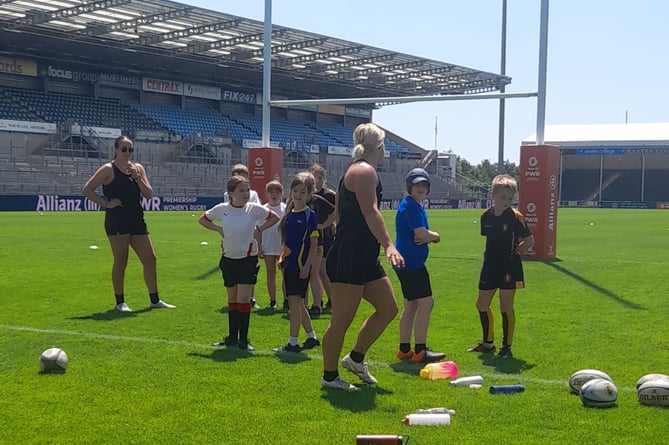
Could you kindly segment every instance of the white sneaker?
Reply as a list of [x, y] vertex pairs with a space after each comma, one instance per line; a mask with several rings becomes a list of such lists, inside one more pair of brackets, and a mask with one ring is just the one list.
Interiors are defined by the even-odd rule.
[[115, 310], [119, 311], [120, 312], [132, 312], [132, 309], [124, 302], [116, 305], [115, 306]]
[[174, 305], [169, 304], [161, 300], [160, 300], [156, 303], [150, 303], [149, 308], [159, 308], [172, 309], [177, 307]]
[[325, 388], [330, 388], [341, 389], [349, 392], [353, 392], [361, 390], [359, 388], [340, 378], [341, 377], [337, 377], [332, 381], [327, 381], [321, 378], [321, 386]]
[[362, 380], [367, 383], [372, 385], [377, 383], [377, 379], [369, 373], [367, 363], [358, 363], [353, 360], [348, 353], [341, 361], [342, 367], [355, 374]]

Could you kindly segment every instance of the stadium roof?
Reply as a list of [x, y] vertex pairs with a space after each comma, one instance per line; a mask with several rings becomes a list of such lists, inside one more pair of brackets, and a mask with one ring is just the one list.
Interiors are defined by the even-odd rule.
[[[183, 77], [245, 90], [258, 91], [262, 89], [263, 42], [263, 22], [165, 0], [0, 0], [0, 52], [12, 56], [49, 57], [80, 64], [116, 66], [125, 71], [143, 73], [150, 72], [158, 76]], [[467, 94], [495, 91], [512, 82], [509, 77], [290, 28], [272, 25], [272, 93], [289, 99], [383, 97]]]
[[[574, 146], [586, 146], [615, 145], [619, 146], [630, 145], [666, 145], [669, 141], [669, 123], [660, 122], [660, 123], [600, 124], [546, 125], [544, 138], [545, 144], [552, 144], [565, 147]], [[523, 145], [534, 144], [536, 140], [536, 134], [532, 134], [522, 141]]]

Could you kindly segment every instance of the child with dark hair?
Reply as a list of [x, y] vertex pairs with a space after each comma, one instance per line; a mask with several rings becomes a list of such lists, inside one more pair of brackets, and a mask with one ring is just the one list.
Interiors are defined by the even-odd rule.
[[[199, 219], [199, 223], [207, 229], [218, 232], [225, 241], [225, 248], [219, 263], [228, 297], [228, 309], [229, 335], [222, 340], [213, 344], [215, 346], [229, 346], [238, 345], [240, 349], [251, 351], [255, 350], [248, 339], [252, 292], [257, 280], [258, 264], [258, 248], [256, 240], [268, 228], [275, 224], [279, 219], [275, 213], [259, 204], [249, 202], [249, 180], [241, 176], [231, 176], [226, 188], [230, 197], [230, 202], [221, 203], [206, 211]], [[265, 221], [258, 228], [255, 222], [260, 220]], [[213, 221], [219, 221], [221, 226], [217, 225]]]

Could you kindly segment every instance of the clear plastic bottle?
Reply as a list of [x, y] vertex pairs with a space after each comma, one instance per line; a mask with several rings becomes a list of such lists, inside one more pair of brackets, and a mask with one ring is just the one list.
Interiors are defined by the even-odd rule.
[[456, 414], [455, 410], [449, 409], [442, 407], [435, 407], [437, 408], [420, 409], [416, 410], [417, 415], [418, 414], [448, 414], [452, 416]]
[[450, 385], [455, 386], [468, 386], [473, 384], [476, 385], [482, 385], [484, 380], [482, 376], [477, 375], [473, 376], [462, 377], [454, 380], [450, 382]]
[[451, 419], [449, 414], [443, 413], [441, 414], [410, 414], [404, 417], [403, 422], [407, 425], [450, 425], [450, 421]]
[[424, 379], [428, 379], [433, 380], [455, 378], [458, 374], [458, 368], [456, 363], [452, 361], [446, 361], [444, 362], [429, 363], [424, 366], [420, 371], [420, 377]]
[[515, 393], [524, 392], [525, 388], [523, 384], [517, 384], [513, 385], [501, 385], [491, 386], [488, 391], [492, 394], [510, 394]]

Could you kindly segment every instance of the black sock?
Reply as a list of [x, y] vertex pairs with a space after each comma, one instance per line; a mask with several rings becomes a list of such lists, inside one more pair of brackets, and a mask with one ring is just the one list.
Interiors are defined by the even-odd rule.
[[339, 375], [337, 370], [333, 371], [324, 371], [323, 374], [323, 379], [326, 381], [330, 382], [335, 380]]
[[151, 293], [149, 294], [151, 303], [155, 304], [159, 302], [160, 300], [158, 292], [154, 292], [156, 293]]
[[426, 349], [426, 344], [420, 344], [416, 343], [415, 346], [414, 352], [417, 353], [418, 353]]
[[364, 361], [364, 354], [352, 350], [349, 355], [354, 362], [361, 363]]
[[115, 294], [116, 303], [117, 305], [120, 304], [124, 303], [124, 294]]
[[400, 343], [399, 346], [399, 350], [403, 353], [407, 353], [411, 350], [411, 346], [410, 343]]

